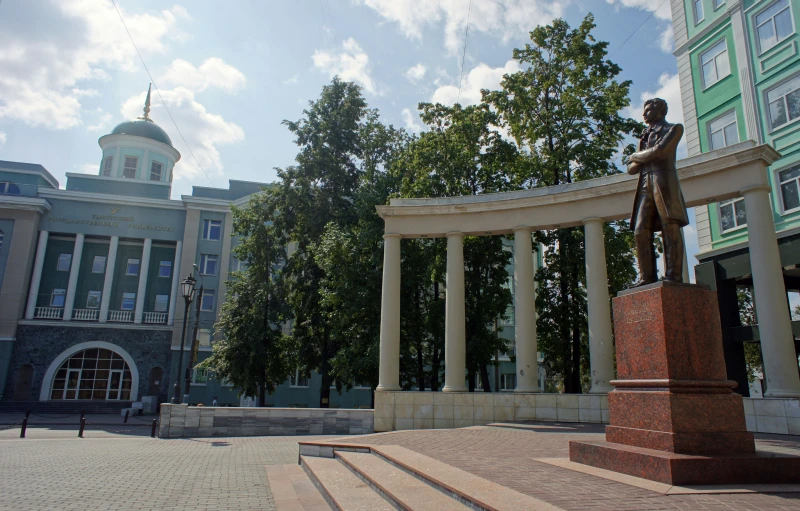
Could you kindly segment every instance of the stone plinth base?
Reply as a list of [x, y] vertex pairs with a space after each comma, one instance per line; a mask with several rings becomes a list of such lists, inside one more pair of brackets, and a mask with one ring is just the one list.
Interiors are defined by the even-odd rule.
[[571, 461], [671, 485], [769, 484], [787, 484], [800, 483], [800, 457], [759, 452], [733, 455], [708, 456], [679, 454], [607, 442], [570, 442], [570, 457]]

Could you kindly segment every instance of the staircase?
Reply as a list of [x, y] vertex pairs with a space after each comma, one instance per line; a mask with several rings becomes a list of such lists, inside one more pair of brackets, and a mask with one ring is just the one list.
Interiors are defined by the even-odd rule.
[[[332, 509], [342, 511], [392, 511], [396, 510], [419, 511], [464, 511], [468, 510], [487, 511], [523, 510], [530, 511], [555, 511], [559, 508], [418, 453], [398, 446], [370, 446], [351, 444], [332, 444], [324, 442], [301, 442], [299, 463], [324, 499]], [[303, 506], [302, 502], [281, 501], [276, 495], [276, 504], [278, 511], [293, 509], [320, 509], [315, 506]], [[271, 479], [270, 484], [276, 491], [279, 481]]]
[[0, 402], [0, 413], [24, 413], [29, 410], [34, 413], [41, 414], [52, 414], [57, 415], [80, 414], [82, 410], [87, 414], [114, 414], [119, 415], [121, 410], [132, 406], [132, 401], [57, 401], [4, 401]]

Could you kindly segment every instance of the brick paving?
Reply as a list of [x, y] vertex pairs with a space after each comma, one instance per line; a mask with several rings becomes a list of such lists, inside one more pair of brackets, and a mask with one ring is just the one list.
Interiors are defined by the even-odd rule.
[[[720, 511], [761, 510], [767, 511], [800, 510], [800, 493], [760, 494], [666, 495], [539, 462], [537, 458], [568, 458], [568, 441], [573, 440], [604, 440], [602, 426], [569, 424], [541, 423], [528, 430], [493, 427], [483, 427], [449, 430], [412, 431], [362, 436], [346, 440], [375, 445], [398, 445], [436, 459], [458, 468], [570, 511], [699, 510]], [[800, 455], [800, 437], [769, 435], [757, 435], [758, 442], [794, 450]]]
[[0, 432], [0, 511], [64, 510], [118, 510], [133, 511], [156, 510], [275, 510], [265, 465], [298, 463], [298, 441], [333, 438], [304, 436], [162, 440], [88, 430], [84, 439], [77, 439], [77, 428], [65, 430], [38, 428], [28, 431], [27, 439], [19, 439], [19, 430]]

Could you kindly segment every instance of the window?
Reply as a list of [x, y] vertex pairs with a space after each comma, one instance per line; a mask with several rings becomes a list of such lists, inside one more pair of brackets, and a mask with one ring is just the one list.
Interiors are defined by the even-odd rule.
[[735, 111], [731, 111], [710, 122], [708, 125], [710, 145], [712, 150], [722, 148], [739, 142], [737, 122]]
[[86, 304], [86, 308], [91, 309], [96, 309], [100, 307], [102, 292], [100, 291], [89, 291]]
[[123, 171], [123, 177], [126, 178], [131, 178], [131, 179], [136, 177], [136, 172], [138, 165], [138, 157], [134, 157], [126, 156]]
[[694, 17], [695, 25], [696, 25], [703, 21], [704, 17], [704, 13], [702, 0], [693, 0]]
[[57, 266], [57, 271], [70, 271], [71, 262], [72, 254], [63, 253], [59, 255]]
[[301, 372], [298, 367], [293, 375], [290, 375], [290, 386], [292, 387], [309, 388], [309, 378]]
[[154, 311], [159, 312], [166, 312], [168, 304], [169, 299], [168, 295], [156, 295], [154, 307]]
[[242, 262], [239, 258], [234, 255], [232, 258], [232, 266], [231, 271], [234, 272], [244, 271], [248, 268], [246, 262]]
[[100, 255], [94, 257], [92, 265], [92, 273], [104, 273], [105, 270], [106, 258], [105, 256], [98, 256]]
[[713, 0], [713, 6], [714, 10], [716, 10], [723, 6], [725, 4], [725, 0]]
[[135, 306], [136, 293], [130, 292], [126, 292], [128, 293], [123, 293], [120, 310], [134, 310]]
[[737, 198], [720, 202], [719, 206], [721, 229], [723, 232], [740, 227], [745, 226], [747, 222], [746, 219], [745, 203], [743, 198]]
[[780, 189], [782, 205], [784, 212], [800, 208], [800, 191], [799, 187], [800, 173], [800, 166], [797, 166], [778, 172], [780, 184]]
[[218, 275], [218, 255], [201, 254], [200, 273], [206, 275]]
[[199, 385], [206, 385], [209, 377], [208, 370], [199, 368], [192, 368], [192, 384]]
[[131, 276], [135, 276], [139, 274], [140, 259], [129, 258], [127, 261], [126, 271], [126, 275]]
[[201, 299], [201, 311], [214, 311], [215, 294], [215, 290], [204, 289]]
[[516, 386], [516, 373], [507, 373], [501, 374], [500, 383], [500, 391], [507, 391], [514, 390]]
[[161, 181], [162, 179], [163, 164], [159, 162], [154, 161], [151, 163], [150, 176], [150, 181]]
[[221, 240], [221, 221], [213, 220], [204, 220], [203, 233], [203, 239], [208, 240]]
[[172, 261], [161, 261], [159, 265], [159, 271], [158, 276], [160, 277], [167, 278], [171, 277], [171, 273]]
[[792, 15], [788, 0], [779, 0], [756, 16], [757, 33], [760, 51], [762, 53], [772, 48], [785, 39], [794, 33]]
[[704, 88], [708, 88], [731, 74], [729, 58], [728, 59], [727, 41], [724, 39], [710, 49], [701, 55], [701, 60]]
[[800, 117], [800, 74], [767, 92], [767, 100], [769, 107], [770, 128], [774, 130]]
[[56, 372], [53, 381], [50, 400], [87, 400], [91, 399], [102, 400], [130, 400], [132, 384], [131, 372], [125, 360], [118, 354], [106, 349], [91, 348], [74, 354], [64, 362]]
[[50, 305], [52, 307], [64, 307], [65, 299], [65, 289], [53, 289], [51, 294]]
[[7, 181], [2, 181], [4, 182], [0, 182], [0, 194], [11, 195], [21, 195], [20, 189], [18, 185]]
[[102, 173], [103, 176], [110, 176], [111, 174], [113, 159], [114, 158], [110, 156], [105, 158], [103, 162]]

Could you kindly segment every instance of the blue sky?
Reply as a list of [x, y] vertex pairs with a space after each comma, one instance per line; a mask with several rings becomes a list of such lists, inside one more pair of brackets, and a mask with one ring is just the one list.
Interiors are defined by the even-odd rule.
[[[504, 72], [513, 71], [512, 50], [525, 44], [532, 28], [561, 16], [574, 26], [590, 11], [596, 16], [596, 38], [608, 41], [612, 59], [623, 68], [622, 79], [631, 79], [632, 115], [638, 115], [643, 98], [658, 95], [671, 103], [670, 121], [681, 122], [676, 62], [672, 52], [670, 3], [663, 0], [480, 0], [469, 0], [366, 0], [226, 1], [194, 0], [176, 4], [152, 0], [117, 0], [117, 5], [161, 93], [154, 93], [151, 117], [167, 131], [183, 157], [177, 167], [172, 197], [191, 192], [191, 185], [226, 186], [228, 178], [268, 182], [275, 179], [275, 168], [292, 164], [297, 151], [282, 119], [296, 120], [335, 73], [361, 84], [370, 107], [378, 108], [384, 121], [414, 131], [420, 128], [415, 106], [420, 102], [436, 100], [452, 104], [457, 98], [465, 29], [469, 18], [469, 32], [460, 102], [476, 102], [481, 88], [496, 88]], [[149, 79], [110, 0], [1, 0], [0, 11], [0, 159], [41, 163], [64, 185], [66, 172], [97, 172], [100, 156], [97, 140], [120, 122], [139, 116]], [[185, 144], [162, 104], [166, 103], [185, 139]], [[696, 252], [696, 235], [689, 228], [690, 253]], [[652, 14], [646, 26], [623, 43]]]

